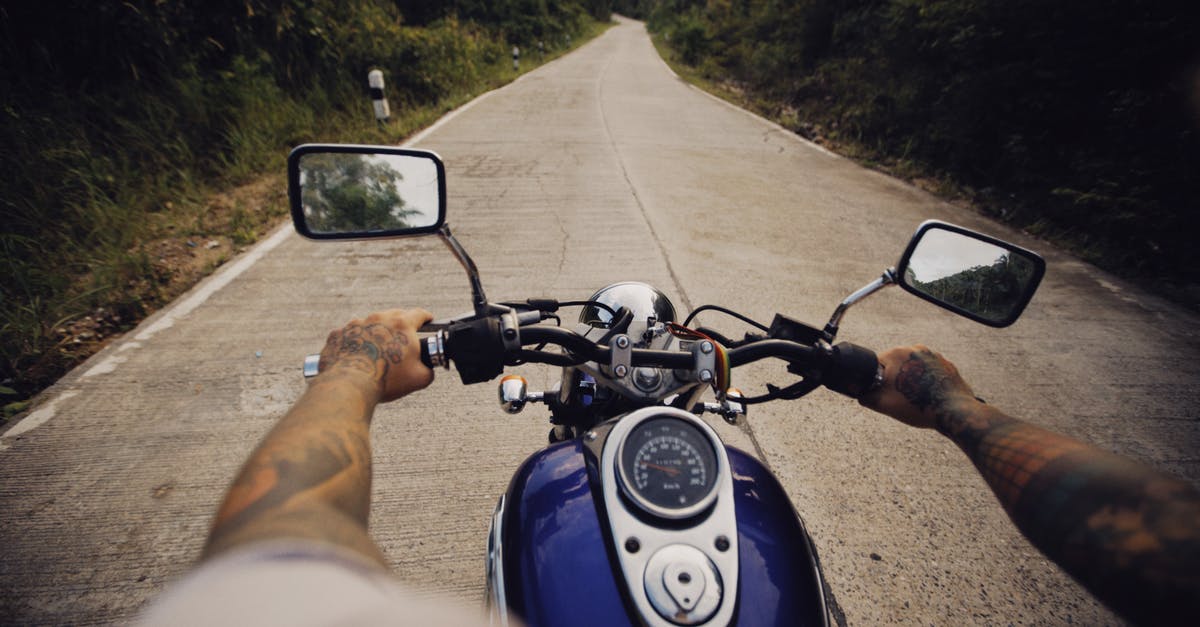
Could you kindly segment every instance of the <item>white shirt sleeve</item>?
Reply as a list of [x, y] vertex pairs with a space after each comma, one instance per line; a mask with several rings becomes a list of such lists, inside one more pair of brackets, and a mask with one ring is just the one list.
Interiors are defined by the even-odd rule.
[[154, 601], [137, 623], [144, 625], [286, 625], [295, 627], [338, 625], [487, 625], [482, 612], [434, 599], [422, 598], [403, 586], [389, 574], [358, 556], [333, 546], [299, 541], [287, 541], [257, 544], [234, 550], [203, 563]]

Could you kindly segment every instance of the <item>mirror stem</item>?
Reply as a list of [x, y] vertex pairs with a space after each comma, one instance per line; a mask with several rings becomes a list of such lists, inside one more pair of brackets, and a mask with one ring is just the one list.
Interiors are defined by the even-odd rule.
[[476, 265], [462, 246], [451, 233], [448, 225], [443, 224], [438, 232], [442, 240], [455, 256], [467, 272], [471, 284], [473, 304], [476, 315], [481, 316], [487, 315], [490, 309], [483, 290]]
[[831, 340], [836, 337], [842, 319], [849, 308], [874, 293], [888, 286], [896, 283], [895, 268], [888, 268], [879, 278], [855, 292], [845, 299], [837, 308], [824, 330]]

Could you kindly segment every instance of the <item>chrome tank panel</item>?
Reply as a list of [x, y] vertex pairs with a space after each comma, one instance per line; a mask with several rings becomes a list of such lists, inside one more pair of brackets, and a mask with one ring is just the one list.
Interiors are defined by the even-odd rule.
[[[528, 625], [634, 625], [611, 551], [611, 539], [600, 514], [603, 502], [595, 460], [579, 439], [551, 446], [534, 454], [518, 469], [505, 496], [501, 530], [504, 606]], [[734, 499], [738, 519], [739, 585], [735, 625], [826, 625], [828, 620], [818, 562], [807, 533], [781, 486], [763, 465], [738, 449], [726, 447], [734, 480]]]

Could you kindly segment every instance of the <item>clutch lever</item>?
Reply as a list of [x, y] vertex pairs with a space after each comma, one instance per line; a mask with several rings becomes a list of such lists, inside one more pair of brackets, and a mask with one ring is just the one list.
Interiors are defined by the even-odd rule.
[[447, 318], [437, 319], [431, 321], [421, 326], [417, 331], [421, 333], [432, 333], [437, 331], [446, 329], [454, 323], [471, 320], [477, 317], [475, 312], [471, 311]]

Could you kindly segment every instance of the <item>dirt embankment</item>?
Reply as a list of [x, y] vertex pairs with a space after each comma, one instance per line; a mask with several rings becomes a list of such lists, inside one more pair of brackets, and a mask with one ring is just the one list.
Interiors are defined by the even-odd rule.
[[[191, 208], [166, 207], [166, 211], [152, 216], [147, 239], [130, 251], [131, 256], [143, 260], [146, 269], [139, 278], [129, 281], [119, 303], [103, 303], [83, 315], [58, 322], [49, 331], [56, 344], [26, 371], [26, 379], [47, 387], [65, 373], [135, 326], [142, 320], [173, 300], [274, 228], [286, 215], [286, 183], [282, 175], [270, 175], [216, 194]], [[29, 399], [4, 404], [0, 424], [28, 408]], [[90, 277], [77, 277], [78, 285], [87, 285]], [[0, 383], [4, 387], [11, 385], [10, 381]]]

